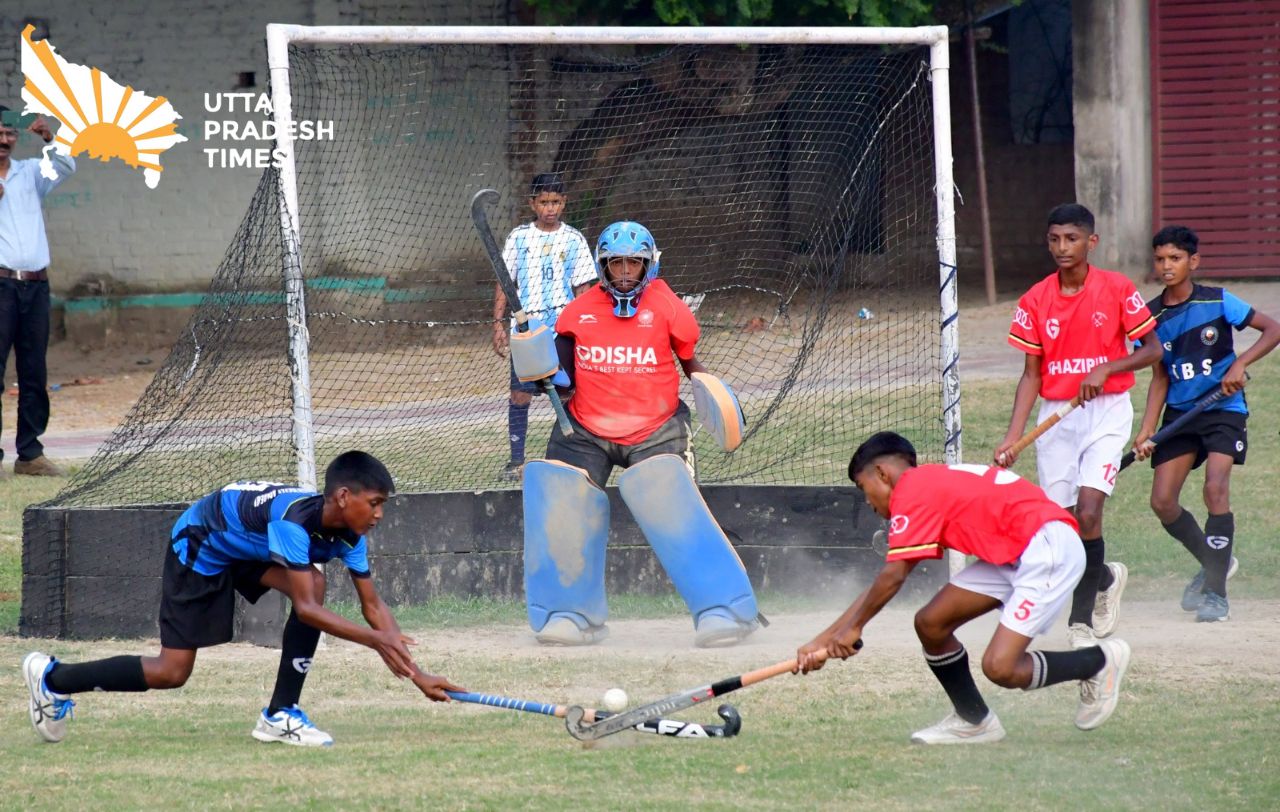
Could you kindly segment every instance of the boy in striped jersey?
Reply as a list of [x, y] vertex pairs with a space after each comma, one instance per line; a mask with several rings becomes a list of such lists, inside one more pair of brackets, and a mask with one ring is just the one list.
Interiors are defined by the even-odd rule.
[[[1137, 459], [1151, 458], [1154, 472], [1150, 505], [1167, 532], [1182, 543], [1202, 566], [1183, 592], [1182, 609], [1195, 613], [1197, 622], [1226, 621], [1230, 615], [1225, 582], [1238, 566], [1232, 554], [1235, 521], [1229, 505], [1229, 484], [1233, 465], [1244, 465], [1247, 448], [1247, 407], [1244, 392], [1246, 367], [1269, 353], [1280, 341], [1280, 322], [1260, 313], [1225, 289], [1195, 284], [1190, 276], [1199, 266], [1198, 236], [1186, 226], [1167, 226], [1153, 236], [1154, 268], [1166, 288], [1148, 307], [1157, 324], [1155, 334], [1163, 352], [1162, 362], [1155, 367], [1134, 449]], [[1148, 442], [1163, 411], [1163, 425], [1170, 424], [1217, 387], [1227, 396], [1192, 419], [1182, 430], [1156, 446]], [[1204, 502], [1209, 513], [1203, 527], [1178, 501], [1189, 472], [1205, 464]], [[1250, 348], [1236, 355], [1231, 329], [1253, 328], [1263, 333]]]
[[[555, 173], [535, 175], [530, 186], [529, 203], [535, 215], [533, 220], [513, 229], [507, 237], [503, 251], [504, 262], [520, 293], [521, 302], [513, 304], [513, 309], [523, 306], [525, 312], [553, 329], [560, 311], [576, 296], [596, 281], [595, 264], [589, 244], [581, 233], [561, 220], [568, 199], [564, 182]], [[524, 461], [529, 409], [533, 394], [541, 392], [535, 382], [522, 383], [511, 368], [508, 413], [510, 460], [503, 472], [504, 479], [517, 480]], [[504, 318], [508, 302], [500, 284], [495, 286], [493, 348], [500, 357], [507, 357], [508, 326]]]

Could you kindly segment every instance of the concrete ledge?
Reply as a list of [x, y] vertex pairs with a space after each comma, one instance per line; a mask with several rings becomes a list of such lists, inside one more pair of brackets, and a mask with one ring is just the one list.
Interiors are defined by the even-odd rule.
[[[156, 635], [162, 561], [171, 526], [185, 505], [109, 508], [31, 507], [24, 515], [21, 635], [83, 639]], [[443, 596], [476, 596], [520, 600], [523, 596], [523, 536], [520, 490], [399, 495], [389, 503], [385, 518], [370, 539], [372, 571], [384, 600], [393, 607], [418, 604]], [[851, 590], [870, 581], [884, 560], [869, 543], [880, 522], [852, 487], [707, 486], [703, 496], [736, 547], [756, 589], [808, 595], [834, 591], [851, 598]], [[612, 521], [606, 577], [610, 593], [666, 594], [671, 590], [669, 581], [614, 488], [610, 490]], [[286, 602], [272, 594], [250, 609], [242, 603], [237, 620], [237, 639], [278, 646]], [[907, 584], [907, 593], [931, 593], [947, 580], [946, 559], [920, 565]], [[330, 565], [328, 600], [355, 601], [354, 591], [342, 565]]]

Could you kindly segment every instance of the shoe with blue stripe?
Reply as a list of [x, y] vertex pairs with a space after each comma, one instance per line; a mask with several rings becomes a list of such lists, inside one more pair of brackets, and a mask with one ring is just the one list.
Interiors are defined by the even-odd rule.
[[34, 729], [45, 742], [54, 743], [61, 741], [65, 737], [67, 720], [73, 716], [74, 701], [68, 696], [49, 690], [44, 678], [57, 663], [56, 659], [40, 652], [30, 652], [24, 660], [22, 667], [24, 677], [29, 693], [29, 714]]
[[304, 711], [295, 704], [289, 707], [282, 708], [272, 715], [268, 715], [268, 709], [264, 708], [252, 733], [253, 738], [265, 742], [279, 742], [299, 746], [330, 746], [334, 743], [331, 736], [314, 725]]

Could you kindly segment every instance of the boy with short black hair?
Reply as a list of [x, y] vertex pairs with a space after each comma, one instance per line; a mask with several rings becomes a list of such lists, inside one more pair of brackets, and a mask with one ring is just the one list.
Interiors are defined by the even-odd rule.
[[[568, 198], [565, 184], [558, 174], [544, 173], [535, 176], [530, 184], [529, 204], [535, 215], [534, 220], [514, 228], [507, 237], [503, 251], [503, 260], [520, 293], [521, 302], [513, 304], [513, 309], [523, 308], [527, 314], [553, 329], [559, 314], [567, 304], [595, 281], [596, 272], [589, 244], [581, 233], [561, 220]], [[521, 382], [511, 368], [508, 419], [510, 459], [503, 471], [503, 478], [516, 481], [524, 461], [529, 409], [533, 395], [542, 393], [536, 382]], [[493, 349], [501, 357], [506, 357], [509, 338], [504, 317], [508, 302], [500, 284], [495, 286]]]
[[1086, 567], [1073, 596], [1067, 632], [1073, 646], [1089, 646], [1112, 633], [1118, 621], [1119, 601], [1127, 579], [1127, 568], [1118, 562], [1106, 563], [1102, 521], [1104, 502], [1113, 490], [1120, 462], [1132, 431], [1133, 409], [1128, 391], [1135, 383], [1134, 371], [1154, 364], [1160, 357], [1159, 347], [1151, 342], [1130, 353], [1127, 344], [1149, 333], [1156, 325], [1132, 281], [1122, 274], [1091, 266], [1088, 256], [1098, 242], [1091, 211], [1076, 203], [1057, 206], [1048, 217], [1047, 243], [1058, 269], [1021, 296], [1011, 324], [1008, 343], [1027, 354], [1016, 392], [1009, 427], [993, 458], [998, 466], [1012, 466], [1017, 456], [1010, 449], [1023, 433], [1038, 395], [1042, 400], [1038, 423], [1078, 396], [1081, 404], [1036, 441], [1038, 479], [1048, 498], [1075, 513], [1085, 548]]
[[[1234, 518], [1228, 501], [1232, 465], [1244, 465], [1247, 448], [1246, 368], [1280, 344], [1280, 322], [1256, 310], [1223, 288], [1195, 284], [1191, 276], [1199, 268], [1198, 236], [1188, 227], [1175, 225], [1163, 228], [1152, 237], [1155, 272], [1166, 287], [1148, 306], [1157, 323], [1155, 343], [1163, 348], [1162, 362], [1155, 367], [1140, 428], [1133, 446], [1137, 459], [1151, 458], [1154, 472], [1150, 505], [1167, 532], [1182, 543], [1202, 566], [1183, 592], [1182, 609], [1195, 613], [1198, 623], [1229, 620], [1226, 581], [1238, 566], [1233, 556]], [[1208, 407], [1176, 434], [1155, 445], [1148, 441], [1163, 410], [1165, 426], [1182, 416], [1196, 401], [1219, 388], [1227, 396]], [[1203, 529], [1178, 500], [1189, 472], [1205, 464], [1203, 496], [1208, 513]], [[1251, 327], [1263, 333], [1249, 349], [1236, 356], [1231, 330]]]
[[[66, 721], [74, 704], [69, 695], [92, 690], [131, 692], [182, 687], [191, 674], [198, 649], [231, 641], [236, 592], [252, 603], [273, 588], [289, 596], [293, 605], [284, 629], [277, 680], [271, 702], [259, 716], [251, 736], [261, 741], [314, 746], [332, 745], [332, 737], [317, 728], [297, 704], [322, 631], [375, 649], [395, 675], [410, 679], [432, 701], [450, 701], [445, 691], [462, 690], [445, 679], [420, 670], [406, 646], [411, 643], [375, 590], [369, 569], [365, 534], [381, 520], [384, 504], [394, 490], [391, 476], [381, 462], [363, 451], [348, 451], [328, 466], [324, 494], [278, 483], [245, 481], [229, 485], [198, 500], [175, 522], [164, 564], [160, 613], [161, 653], [156, 657], [120, 656], [73, 665], [39, 652], [32, 652], [23, 661], [32, 724], [43, 740], [56, 743], [64, 737]], [[348, 567], [368, 629], [323, 608], [325, 575], [312, 565], [337, 558]]]
[[911, 741], [922, 744], [970, 744], [1003, 740], [1006, 731], [981, 696], [970, 672], [967, 651], [953, 633], [965, 623], [1002, 606], [1000, 621], [982, 657], [983, 674], [1002, 687], [1030, 690], [1072, 680], [1080, 681], [1080, 702], [1074, 723], [1084, 731], [1100, 726], [1113, 714], [1130, 657], [1130, 646], [1117, 638], [1072, 651], [1026, 651], [1035, 636], [1047, 632], [1066, 603], [1086, 564], [1074, 517], [1033, 484], [1000, 467], [970, 464], [918, 466], [915, 450], [907, 439], [893, 432], [879, 432], [860, 445], [850, 461], [848, 473], [876, 513], [889, 521], [887, 561], [874, 581], [833, 624], [797, 651], [798, 670], [804, 673], [821, 668], [825, 657], [851, 657], [867, 623], [895, 596], [914, 567], [922, 560], [939, 559], [947, 548], [978, 558], [954, 576], [914, 618], [928, 665], [952, 701], [954, 711], [937, 724], [912, 734]]

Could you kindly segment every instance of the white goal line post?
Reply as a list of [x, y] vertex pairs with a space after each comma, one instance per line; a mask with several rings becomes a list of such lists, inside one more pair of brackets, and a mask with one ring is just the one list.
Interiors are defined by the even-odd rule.
[[[956, 279], [956, 246], [949, 87], [949, 30], [945, 25], [909, 28], [655, 27], [452, 26], [308, 26], [269, 23], [266, 30], [270, 84], [280, 163], [281, 228], [285, 255], [283, 266], [289, 334], [293, 405], [293, 434], [298, 453], [298, 483], [314, 489], [316, 483], [305, 300], [300, 255], [302, 228], [299, 218], [297, 179], [291, 126], [293, 121], [288, 58], [289, 44], [472, 44], [681, 45], [917, 45], [929, 47], [931, 83], [941, 327], [942, 402], [945, 462], [961, 462], [960, 386], [958, 372], [958, 299]], [[954, 573], [964, 560], [953, 553], [949, 564]]]

